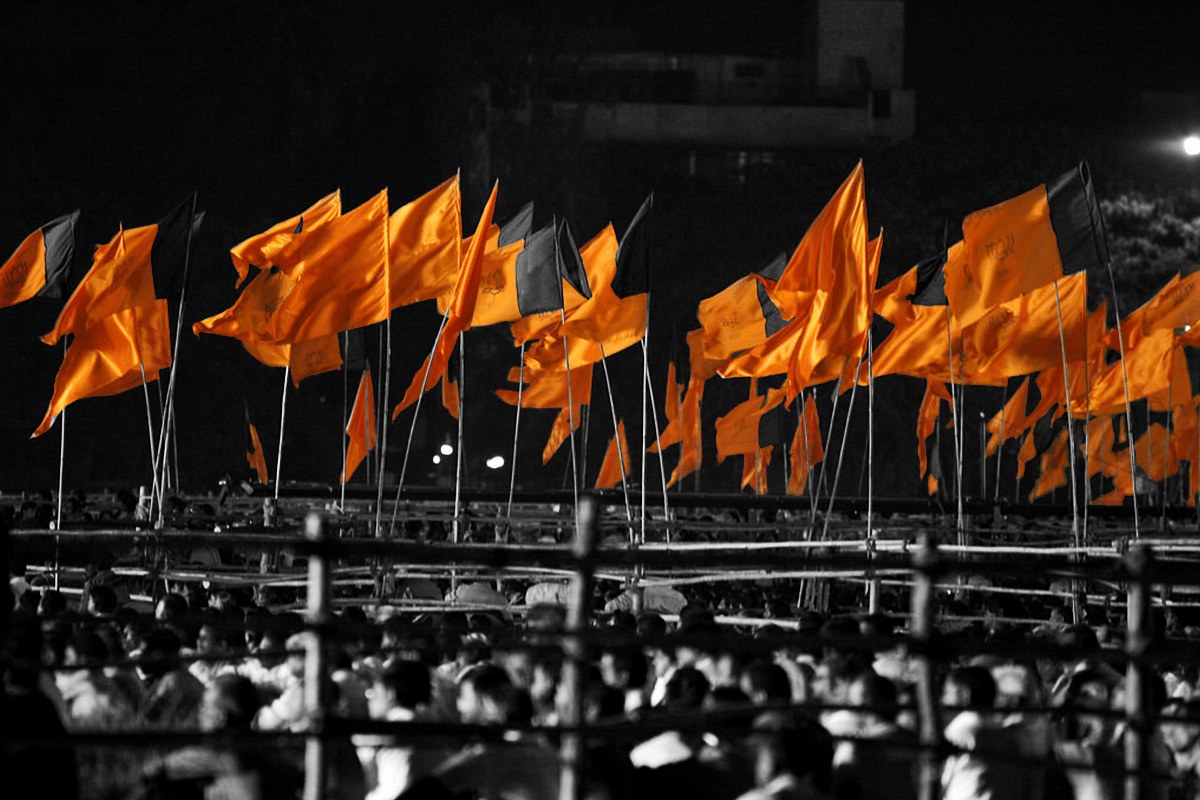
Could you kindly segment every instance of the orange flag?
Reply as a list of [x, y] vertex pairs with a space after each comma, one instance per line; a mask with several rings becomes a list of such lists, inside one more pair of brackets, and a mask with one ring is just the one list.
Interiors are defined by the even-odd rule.
[[757, 450], [752, 454], [744, 454], [743, 459], [743, 474], [741, 488], [752, 486], [756, 494], [763, 495], [768, 493], [767, 469], [770, 463], [773, 450], [773, 446], [768, 446]]
[[1105, 462], [1113, 457], [1112, 451], [1115, 444], [1112, 419], [1112, 415], [1102, 415], [1088, 421], [1085, 442], [1081, 442], [1079, 446], [1081, 454], [1086, 451], [1086, 478], [1089, 479], [1105, 468]]
[[680, 459], [670, 478], [668, 486], [673, 486], [684, 478], [700, 469], [703, 461], [703, 444], [701, 426], [701, 401], [703, 394], [703, 380], [698, 380], [694, 374], [689, 382], [681, 410], [680, 441]]
[[1027, 376], [1018, 389], [1005, 405], [1003, 409], [986, 423], [986, 429], [991, 435], [987, 444], [985, 455], [990, 456], [996, 452], [1001, 441], [1001, 434], [1005, 440], [1019, 437], [1029, 426], [1030, 422], [1026, 415], [1026, 410], [1028, 399], [1029, 379]]
[[295, 235], [292, 241], [276, 255], [276, 263], [297, 282], [260, 331], [265, 342], [290, 343], [306, 341], [387, 320], [390, 312], [388, 289], [388, 193], [384, 190], [357, 208], [310, 230]]
[[716, 440], [718, 451], [718, 462], [731, 455], [753, 453], [766, 446], [760, 443], [760, 423], [766, 414], [783, 403], [787, 392], [782, 388], [769, 390], [766, 396], [757, 396], [754, 383], [752, 380], [750, 398], [716, 421]]
[[964, 332], [967, 350], [968, 363], [975, 363], [975, 370], [967, 376], [972, 381], [982, 375], [1011, 377], [1028, 374], [1056, 366], [1061, 366], [1065, 341], [1067, 361], [1079, 363], [1087, 360], [1088, 326], [1086, 273], [1077, 273], [1057, 281], [1057, 303], [1054, 283], [1050, 283], [1016, 299], [995, 306]]
[[245, 415], [249, 438], [246, 456], [250, 468], [254, 470], [261, 485], [267, 485], [269, 481], [268, 470], [264, 452], [260, 440], [256, 427], [251, 423], [247, 406], [245, 410]]
[[65, 304], [52, 331], [41, 338], [48, 344], [55, 344], [66, 333], [78, 333], [96, 322], [124, 309], [148, 305], [158, 298], [177, 294], [181, 287], [181, 278], [191, 236], [199, 229], [203, 214], [194, 214], [195, 198], [194, 193], [158, 223], [126, 230], [122, 227], [109, 243], [97, 247], [93, 257], [93, 264]]
[[159, 371], [171, 365], [170, 334], [166, 300], [153, 300], [144, 306], [127, 308], [96, 321], [85, 330], [77, 332], [66, 353], [55, 380], [54, 391], [45, 417], [33, 434], [35, 438], [49, 430], [60, 412], [69, 404], [83, 398], [118, 394], [141, 384], [143, 364], [146, 382], [157, 380]]
[[366, 455], [368, 451], [374, 449], [376, 441], [375, 414], [372, 383], [369, 369], [364, 369], [356, 397], [346, 429], [349, 440], [346, 451], [345, 469], [341, 477], [341, 483], [345, 484], [354, 473]]
[[1100, 212], [1086, 165], [1081, 164], [1048, 185], [1044, 184], [1007, 201], [973, 213], [964, 219], [962, 226], [968, 257], [964, 263], [945, 267], [946, 294], [952, 308], [964, 327], [983, 317], [994, 306], [1022, 295], [1064, 276], [1107, 262], [1107, 250], [1099, 223]]
[[566, 337], [579, 337], [604, 347], [605, 355], [611, 355], [640, 341], [645, 332], [648, 298], [650, 232], [650, 217], [653, 201], [652, 194], [642, 204], [620, 241], [616, 254], [613, 276], [609, 282], [592, 283], [593, 297], [572, 312], [562, 330]]
[[29, 235], [0, 268], [0, 308], [6, 308], [36, 297], [61, 298], [74, 252], [74, 231], [80, 212], [77, 210], [51, 221]]
[[442, 330], [435, 344], [434, 352], [419, 368], [402, 400], [395, 408], [392, 415], [394, 420], [402, 410], [414, 403], [419, 395], [433, 386], [440, 380], [460, 333], [470, 327], [478, 295], [481, 270], [498, 189], [497, 180], [485, 205], [475, 232], [467, 248], [447, 310]]
[[340, 369], [343, 364], [338, 335], [332, 334], [317, 339], [300, 342], [288, 346], [288, 364], [293, 385], [299, 387], [301, 381], [308, 377]]
[[[561, 337], [561, 324], [564, 314], [569, 319], [595, 296], [591, 292], [591, 286], [601, 286], [611, 282], [615, 273], [618, 244], [614, 230], [610, 223], [594, 237], [578, 249], [573, 248], [573, 241], [564, 225], [565, 232], [560, 242], [560, 248], [568, 273], [564, 275], [561, 283], [563, 294], [563, 311], [551, 311], [524, 317], [511, 323], [510, 327], [513, 334], [515, 345], [520, 345], [552, 333]], [[581, 273], [573, 282], [569, 275], [573, 270]]]
[[809, 475], [814, 465], [823, 461], [824, 455], [819, 419], [814, 395], [809, 395], [804, 402], [804, 410], [790, 448], [791, 466], [787, 494], [800, 495], [804, 493]]
[[292, 240], [295, 235], [310, 230], [341, 215], [340, 189], [334, 192], [322, 198], [300, 214], [280, 222], [263, 232], [247, 239], [230, 250], [231, 258], [239, 276], [236, 286], [241, 286], [248, 276], [250, 266], [255, 265], [262, 269], [267, 269], [274, 263], [277, 256]]
[[647, 448], [647, 452], [660, 453], [663, 448], [679, 443], [681, 439], [681, 425], [682, 385], [677, 382], [674, 362], [670, 362], [668, 368], [664, 411], [668, 421], [667, 425], [662, 431], [658, 439]]
[[1029, 496], [1031, 502], [1068, 483], [1066, 471], [1069, 467], [1069, 448], [1068, 431], [1065, 426], [1052, 443], [1048, 450], [1043, 454], [1041, 464], [1041, 474]]
[[1023, 477], [1026, 466], [1037, 454], [1035, 438], [1031, 430], [1023, 442], [1018, 454], [1017, 463], [1017, 470], [1016, 477], [1019, 479]]
[[1196, 272], [1182, 279], [1178, 274], [1143, 307], [1142, 321], [1144, 333], [1150, 334], [1158, 330], [1173, 330], [1194, 327], [1200, 320], [1200, 272]]
[[917, 290], [918, 267], [914, 266], [909, 270], [882, 287], [877, 288], [873, 294], [872, 304], [874, 312], [896, 325], [911, 320], [915, 313], [915, 307], [908, 298]]
[[1158, 482], [1178, 472], [1179, 466], [1176, 452], [1169, 445], [1168, 440], [1171, 435], [1161, 423], [1153, 423], [1137, 441], [1135, 447], [1135, 457], [1137, 465], [1142, 468], [1152, 481]]
[[[595, 483], [595, 488], [610, 488], [622, 481], [630, 474], [630, 456], [626, 439], [623, 419], [618, 425], [617, 435], [610, 441], [601, 467]], [[618, 457], [618, 441], [620, 453]]]
[[[573, 365], [570, 374], [570, 389], [568, 393], [567, 374], [565, 370], [526, 370], [525, 378], [529, 385], [520, 394], [521, 406], [525, 408], [557, 408], [561, 411], [556, 418], [543, 453], [543, 463], [547, 463], [574, 429], [580, 426], [582, 406], [590, 404], [592, 380], [592, 364], [577, 367]], [[502, 388], [495, 393], [502, 401], [515, 406], [518, 401], [518, 392]], [[516, 383], [520, 378], [520, 371], [514, 368], [509, 375], [510, 382]]]
[[953, 410], [954, 402], [945, 384], [932, 380], [927, 380], [926, 391], [921, 404], [918, 415], [917, 435], [918, 441], [918, 454], [921, 476], [925, 475], [928, 470], [928, 463], [926, 447], [926, 440], [934, 431], [940, 411], [941, 401], [946, 400]]
[[394, 308], [420, 301], [433, 299], [451, 292], [456, 284], [462, 257], [462, 227], [459, 176], [455, 175], [437, 187], [395, 211], [391, 216], [388, 226], [390, 305]]
[[1187, 375], [1186, 360], [1172, 330], [1162, 329], [1145, 336], [1136, 336], [1134, 346], [1126, 345], [1124, 367], [1119, 360], [1109, 365], [1093, 378], [1090, 390], [1090, 405], [1092, 413], [1119, 413], [1125, 410], [1126, 380], [1130, 402], [1166, 391], [1176, 381], [1181, 388], [1180, 397], [1184, 400], [1191, 395], [1190, 379]]
[[713, 360], [725, 360], [737, 353], [759, 345], [783, 327], [785, 322], [778, 308], [770, 297], [767, 287], [775, 285], [775, 281], [751, 272], [715, 295], [700, 301], [696, 315], [704, 331], [704, 349], [706, 357]]

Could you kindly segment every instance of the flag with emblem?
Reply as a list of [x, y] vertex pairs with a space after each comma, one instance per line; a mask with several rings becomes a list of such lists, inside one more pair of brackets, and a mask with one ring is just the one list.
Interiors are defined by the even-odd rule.
[[75, 228], [80, 212], [76, 210], [47, 223], [29, 235], [0, 268], [0, 308], [6, 308], [36, 297], [61, 299], [73, 256]]
[[230, 250], [231, 258], [239, 277], [235, 287], [240, 287], [248, 277], [252, 265], [262, 269], [270, 267], [280, 251], [290, 243], [295, 235], [312, 230], [320, 225], [341, 215], [340, 189], [335, 191], [322, 198], [300, 214], [277, 223], [266, 230], [245, 240]]

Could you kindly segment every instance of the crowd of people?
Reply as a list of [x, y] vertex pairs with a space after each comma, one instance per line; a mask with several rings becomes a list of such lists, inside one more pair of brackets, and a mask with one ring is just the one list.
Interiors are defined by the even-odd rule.
[[[90, 559], [80, 593], [57, 591], [40, 571], [24, 562], [18, 545], [10, 554], [4, 611], [4, 706], [0, 760], [11, 783], [55, 798], [299, 797], [305, 780], [304, 735], [318, 721], [325, 729], [328, 798], [554, 798], [560, 794], [559, 736], [565, 719], [584, 719], [583, 796], [593, 798], [916, 799], [922, 773], [917, 661], [910, 650], [903, 593], [887, 592], [879, 614], [852, 611], [858, 597], [837, 595], [830, 614], [797, 608], [796, 582], [768, 581], [657, 587], [643, 595], [600, 583], [579, 682], [564, 679], [565, 582], [438, 580], [404, 580], [387, 586], [387, 595], [429, 598], [426, 611], [344, 597], [327, 633], [327, 700], [315, 716], [306, 694], [305, 654], [316, 635], [289, 603], [300, 597], [256, 581], [164, 584], [152, 606], [133, 601], [149, 589], [114, 573], [111, 554]], [[1063, 607], [1031, 595], [966, 593], [942, 598], [944, 621], [938, 665], [936, 780], [941, 798], [1100, 799], [1123, 797], [1126, 687], [1119, 609], [1091, 606], [1082, 625], [1063, 622]], [[1145, 694], [1151, 721], [1144, 731], [1147, 798], [1200, 798], [1200, 663], [1158, 663]], [[1159, 637], [1194, 633], [1185, 614], [1155, 615]], [[718, 614], [757, 619], [753, 627], [719, 626]], [[1032, 616], [1048, 621], [1035, 628], [1004, 623]], [[988, 621], [950, 624], [952, 618], [972, 613]]]

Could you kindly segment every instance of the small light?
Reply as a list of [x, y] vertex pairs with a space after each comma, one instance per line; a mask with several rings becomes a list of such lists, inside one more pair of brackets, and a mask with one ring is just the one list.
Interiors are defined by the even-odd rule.
[[441, 456], [435, 454], [432, 458], [433, 463], [436, 465], [441, 463]]
[[1189, 156], [1195, 156], [1200, 155], [1200, 135], [1189, 135], [1183, 141], [1183, 149], [1185, 154]]
[[440, 448], [440, 453], [445, 456], [449, 456], [453, 454], [454, 450], [453, 446], [449, 444], [443, 444]]
[[499, 469], [503, 467], [505, 463], [505, 460], [503, 456], [496, 455], [490, 458], [486, 462], [486, 466], [491, 469]]

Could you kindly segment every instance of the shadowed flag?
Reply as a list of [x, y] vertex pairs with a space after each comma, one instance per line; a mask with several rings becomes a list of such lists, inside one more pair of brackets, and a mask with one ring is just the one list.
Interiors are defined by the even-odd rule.
[[73, 256], [74, 246], [74, 231], [80, 212], [77, 210], [50, 221], [29, 235], [0, 268], [0, 308], [10, 307], [34, 297], [61, 299]]
[[265, 456], [257, 430], [250, 419], [248, 406], [245, 406], [245, 420], [247, 427], [247, 451], [246, 456], [249, 466], [256, 474], [260, 484], [268, 486], [269, 480], [268, 470]]
[[346, 466], [341, 478], [341, 483], [346, 483], [366, 456], [367, 452], [374, 449], [376, 441], [375, 414], [372, 383], [369, 369], [363, 371], [356, 397], [345, 432], [349, 437], [346, 453]]
[[619, 422], [616, 436], [609, 442], [603, 462], [596, 479], [595, 488], [610, 488], [625, 480], [630, 471], [630, 455], [627, 444], [624, 424], [623, 420]]

